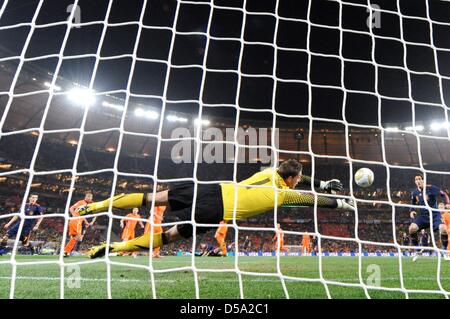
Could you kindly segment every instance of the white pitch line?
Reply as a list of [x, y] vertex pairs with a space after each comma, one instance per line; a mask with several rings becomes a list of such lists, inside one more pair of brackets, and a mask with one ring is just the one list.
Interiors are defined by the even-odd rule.
[[[59, 281], [62, 279], [59, 277], [46, 277], [24, 276], [18, 276], [17, 275], [16, 280], [22, 280], [45, 281]], [[107, 282], [107, 279], [97, 278], [78, 278], [68, 277], [64, 279], [72, 281], [77, 280], [88, 282]], [[146, 281], [147, 280], [135, 279], [124, 279], [114, 278], [110, 280], [114, 282], [146, 283], [150, 283], [150, 280]], [[164, 280], [159, 280], [159, 282], [168, 283], [173, 283], [177, 281], [175, 280], [168, 280], [162, 279]], [[11, 280], [11, 277], [0, 277], [0, 280]]]
[[[17, 276], [16, 280], [50, 281], [59, 281], [62, 279], [59, 277], [49, 277], [27, 276]], [[126, 279], [112, 278], [111, 280], [112, 282], [135, 283], [151, 283], [151, 280], [133, 279]], [[280, 279], [276, 279], [264, 278], [264, 279], [248, 277], [252, 279], [245, 279], [245, 281], [258, 282], [280, 282]], [[326, 278], [324, 279], [332, 281], [351, 282], [359, 282], [359, 279], [355, 278]], [[229, 279], [212, 279], [202, 278], [206, 281], [212, 282], [231, 283], [237, 283], [237, 280]], [[409, 280], [430, 281], [436, 281], [436, 277], [406, 277], [405, 279]], [[80, 281], [89, 282], [106, 282], [108, 279], [100, 278], [79, 278]], [[159, 280], [155, 280], [156, 282], [165, 283], [174, 283], [178, 282], [177, 280], [161, 279]], [[382, 278], [382, 281], [394, 281], [399, 280], [399, 277], [389, 277], [385, 278]], [[301, 280], [284, 279], [288, 282], [301, 282]], [[11, 280], [11, 277], [0, 277], [0, 280]], [[441, 277], [442, 280], [450, 280], [450, 277]], [[64, 279], [74, 281], [75, 279], [70, 277]], [[312, 279], [310, 278], [303, 278], [306, 279]]]

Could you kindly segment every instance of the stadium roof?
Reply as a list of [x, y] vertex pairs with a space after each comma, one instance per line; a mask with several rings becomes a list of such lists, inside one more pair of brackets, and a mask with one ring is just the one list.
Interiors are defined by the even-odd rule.
[[[416, 135], [410, 129], [411, 123], [391, 123], [386, 126], [389, 130], [384, 133], [386, 160], [392, 165], [419, 165], [419, 152], [425, 164], [450, 163], [450, 147], [447, 139], [438, 139], [420, 138], [420, 153]], [[96, 102], [89, 111], [85, 127], [86, 131], [101, 131], [96, 134], [86, 136], [84, 142], [86, 147], [109, 151], [117, 149], [118, 133], [117, 127], [120, 127], [124, 103], [123, 96], [118, 95], [98, 96]], [[81, 125], [84, 109], [70, 101], [66, 90], [66, 94], [55, 96], [50, 106], [44, 125], [44, 130], [67, 130], [67, 132], [50, 134], [52, 138], [71, 144], [77, 144], [79, 135], [77, 131]], [[41, 125], [48, 94], [44, 92], [39, 94], [26, 95], [14, 98], [4, 126], [7, 131], [19, 131], [36, 128]], [[345, 125], [321, 121], [314, 121], [311, 148], [316, 155], [346, 156]], [[348, 129], [349, 155], [355, 159], [377, 161], [383, 161], [381, 133], [380, 129], [351, 126]], [[304, 119], [295, 119], [277, 118], [276, 124], [280, 135], [280, 151], [294, 151], [309, 152], [309, 121]], [[159, 119], [138, 116], [135, 109], [153, 110], [158, 114], [161, 109], [143, 104], [141, 99], [130, 102], [129, 111], [123, 126], [127, 132], [156, 135], [158, 131]], [[156, 139], [128, 135], [123, 142], [124, 151], [130, 154], [151, 155], [155, 153]], [[164, 121], [163, 136], [168, 139], [173, 128], [182, 126], [189, 127], [194, 137], [193, 114], [170, 110], [166, 113], [190, 120], [186, 123]], [[34, 77], [38, 75], [29, 74], [29, 79], [17, 86], [23, 91], [44, 91], [49, 89], [45, 79]], [[266, 120], [254, 120], [247, 116], [240, 118], [239, 128], [272, 128], [272, 116]], [[235, 127], [235, 119], [210, 117], [210, 126], [223, 129]], [[0, 87], [4, 87], [8, 80], [8, 72], [2, 72], [0, 76]], [[428, 131], [430, 123], [424, 123], [425, 134], [430, 133], [434, 135], [444, 132]], [[7, 99], [5, 95], [0, 98], [0, 105], [5, 106]], [[306, 162], [311, 161], [310, 157], [305, 154], [300, 157]], [[289, 153], [281, 153], [280, 158], [292, 157]], [[162, 156], [169, 156], [170, 152], [163, 152]], [[271, 129], [267, 132], [270, 141]]]

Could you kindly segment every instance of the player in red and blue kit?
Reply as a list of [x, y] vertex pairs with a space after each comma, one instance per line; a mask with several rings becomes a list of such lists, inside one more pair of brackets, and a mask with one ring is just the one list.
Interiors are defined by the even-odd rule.
[[[39, 227], [42, 222], [43, 218], [35, 219], [37, 218], [26, 218], [24, 221], [21, 233], [20, 238], [24, 247], [28, 247], [31, 231], [38, 231]], [[19, 216], [14, 216], [4, 227], [7, 231], [6, 235], [2, 239], [0, 246], [6, 246], [7, 240], [18, 235], [20, 224]], [[42, 215], [45, 209], [38, 204], [37, 205], [38, 195], [32, 194], [29, 198], [29, 202], [25, 206], [25, 216], [35, 216]]]
[[431, 209], [437, 209], [432, 211], [432, 226], [430, 226], [430, 219], [429, 210], [425, 208], [420, 208], [418, 215], [415, 210], [411, 208], [410, 216], [413, 220], [409, 227], [409, 232], [412, 246], [418, 246], [418, 232], [423, 229], [429, 228], [433, 230], [433, 234], [437, 233], [438, 229], [440, 234], [442, 243], [444, 246], [448, 243], [447, 229], [442, 219], [440, 211], [438, 211], [438, 199], [440, 196], [445, 203], [450, 203], [449, 198], [447, 194], [439, 188], [433, 185], [426, 185], [425, 190], [425, 194], [426, 198], [424, 198], [424, 181], [422, 175], [417, 175], [415, 178], [415, 183], [417, 187], [411, 194], [411, 201], [412, 205], [426, 206], [427, 202]]

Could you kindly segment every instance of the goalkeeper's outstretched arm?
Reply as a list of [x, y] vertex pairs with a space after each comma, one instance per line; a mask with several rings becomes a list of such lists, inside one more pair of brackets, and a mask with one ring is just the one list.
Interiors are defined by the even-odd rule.
[[[314, 206], [315, 202], [315, 195], [311, 194], [300, 193], [292, 192], [287, 193], [281, 207], [300, 207], [305, 206], [310, 207]], [[342, 199], [338, 199], [322, 196], [317, 196], [317, 206], [323, 208], [331, 208], [346, 209], [355, 210], [354, 205], [352, 200]]]

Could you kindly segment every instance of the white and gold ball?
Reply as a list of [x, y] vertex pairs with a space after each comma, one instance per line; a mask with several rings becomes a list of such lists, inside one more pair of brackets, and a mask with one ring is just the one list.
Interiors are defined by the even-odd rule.
[[360, 168], [355, 174], [355, 181], [357, 185], [363, 188], [365, 188], [369, 187], [373, 184], [374, 178], [374, 174], [372, 170], [368, 168]]

